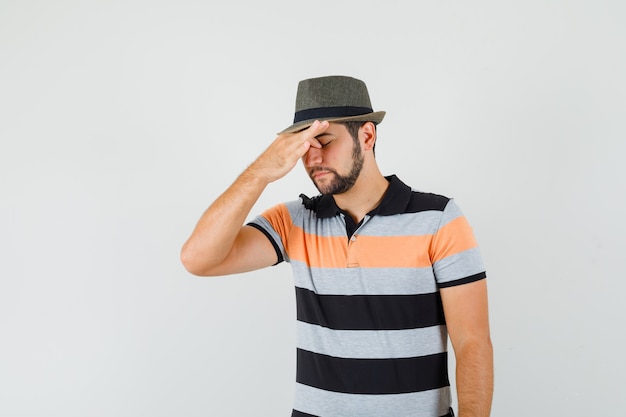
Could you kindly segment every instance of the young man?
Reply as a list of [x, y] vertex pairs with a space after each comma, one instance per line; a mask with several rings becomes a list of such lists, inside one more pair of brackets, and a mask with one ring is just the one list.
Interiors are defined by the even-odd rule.
[[[492, 348], [489, 334], [486, 274], [470, 227], [454, 201], [442, 196], [414, 191], [394, 176], [383, 177], [374, 158], [377, 129], [386, 112], [373, 112], [365, 83], [350, 77], [332, 76], [302, 80], [298, 87], [294, 124], [281, 132], [275, 140], [204, 213], [182, 250], [181, 259], [186, 268], [195, 275], [212, 276], [246, 272], [287, 261], [292, 264], [296, 289], [297, 319], [297, 367], [295, 403], [292, 416], [394, 416], [453, 416], [447, 365], [447, 338], [449, 333], [456, 357], [457, 392], [460, 417], [489, 416], [493, 386]], [[244, 226], [247, 215], [267, 185], [289, 173], [300, 159], [321, 195], [275, 206]]]

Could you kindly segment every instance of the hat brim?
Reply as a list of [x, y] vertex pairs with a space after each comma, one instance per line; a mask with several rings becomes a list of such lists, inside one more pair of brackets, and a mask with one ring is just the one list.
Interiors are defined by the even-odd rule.
[[370, 121], [376, 124], [381, 123], [386, 113], [385, 111], [379, 111], [361, 115], [345, 117], [331, 117], [314, 119], [304, 120], [298, 122], [293, 124], [287, 128], [277, 134], [292, 133], [297, 132], [305, 129], [312, 125], [316, 120], [333, 122], [356, 121], [361, 121], [365, 122]]

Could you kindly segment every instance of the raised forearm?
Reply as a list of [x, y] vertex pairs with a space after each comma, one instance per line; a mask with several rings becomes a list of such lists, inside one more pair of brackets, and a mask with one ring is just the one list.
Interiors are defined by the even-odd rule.
[[[191, 235], [182, 248], [181, 259], [187, 270], [197, 275], [208, 275], [224, 262], [233, 248], [248, 214], [268, 184], [281, 178], [291, 171], [301, 157], [305, 155], [311, 146], [320, 148], [321, 144], [314, 138], [328, 127], [328, 122], [315, 122], [310, 128], [295, 134], [284, 134], [279, 136], [235, 181], [203, 214]], [[239, 268], [218, 268], [221, 273], [229, 273]]]
[[483, 340], [479, 341], [469, 341], [465, 343], [455, 351], [456, 355], [456, 378], [459, 414], [460, 417], [486, 417], [490, 415], [493, 392], [493, 381], [494, 377], [493, 368], [493, 350], [490, 340]]
[[247, 168], [221, 196], [217, 198], [203, 214], [197, 224], [191, 235], [184, 245], [181, 252], [181, 259], [185, 267], [194, 274], [201, 275], [206, 270], [218, 264], [224, 260], [230, 251], [238, 234], [250, 211], [267, 185], [267, 181], [255, 174], [253, 168]]

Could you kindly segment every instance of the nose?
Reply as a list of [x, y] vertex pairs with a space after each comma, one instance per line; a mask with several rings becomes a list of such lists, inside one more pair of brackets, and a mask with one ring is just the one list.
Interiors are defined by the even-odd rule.
[[322, 150], [318, 148], [310, 147], [306, 154], [303, 157], [303, 162], [306, 167], [312, 167], [321, 164], [322, 160]]

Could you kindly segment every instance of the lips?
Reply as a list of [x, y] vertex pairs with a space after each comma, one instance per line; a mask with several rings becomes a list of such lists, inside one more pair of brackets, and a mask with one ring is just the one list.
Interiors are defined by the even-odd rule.
[[314, 178], [319, 178], [326, 175], [330, 173], [330, 171], [327, 171], [321, 170], [313, 173], [312, 176]]

